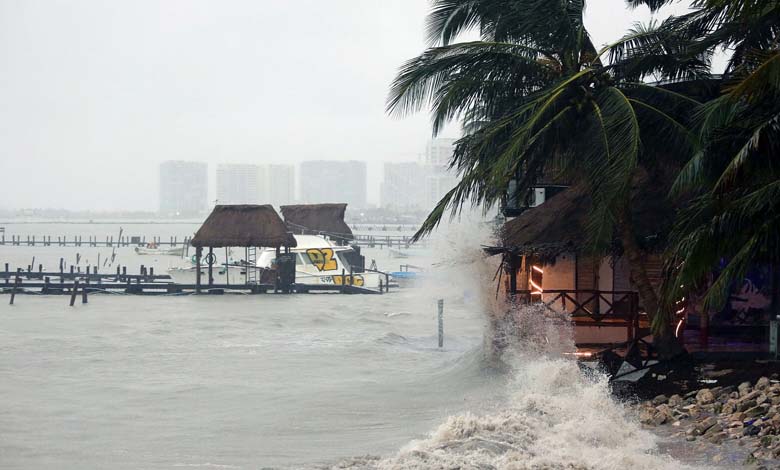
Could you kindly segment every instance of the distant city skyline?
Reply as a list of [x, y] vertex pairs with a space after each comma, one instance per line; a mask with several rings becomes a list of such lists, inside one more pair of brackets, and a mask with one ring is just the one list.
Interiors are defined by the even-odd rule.
[[[216, 163], [293, 164], [316, 159], [366, 161], [368, 203], [379, 204], [382, 169], [385, 162], [417, 161], [431, 136], [430, 117], [424, 112], [402, 117], [386, 115], [385, 102], [390, 84], [402, 63], [420, 54], [426, 46], [424, 24], [431, 5], [427, 1], [399, 0], [388, 2], [308, 2], [306, 15], [297, 15], [289, 2], [191, 0], [183, 4], [142, 0], [127, 2], [84, 0], [76, 2], [1, 2], [0, 28], [5, 46], [0, 52], [0, 102], [0, 186], [5, 192], [0, 207], [111, 210], [157, 210], [157, 167], [166, 159], [208, 162], [210, 179], [215, 177]], [[585, 21], [597, 47], [621, 37], [634, 22], [652, 18], [646, 8], [630, 9], [621, 2], [589, 2]], [[682, 1], [655, 16], [662, 20], [669, 12], [686, 13], [687, 5]], [[458, 137], [461, 131], [456, 123], [445, 128], [441, 137]], [[330, 46], [326, 51], [310, 53], [313, 41]], [[90, 191], [72, 191], [75, 185], [90, 187]], [[290, 36], [291, 28], [305, 33]], [[26, 190], [34, 183], [40, 190]]]
[[384, 163], [379, 189], [380, 197], [378, 203], [370, 202], [367, 197], [368, 189], [367, 166], [365, 161], [315, 160], [302, 162], [298, 165], [262, 165], [235, 163], [218, 163], [212, 173], [204, 163], [181, 161], [169, 161], [161, 163], [159, 173], [159, 207], [162, 214], [181, 214], [182, 200], [192, 200], [193, 187], [215, 196], [209, 200], [208, 207], [218, 204], [271, 204], [277, 207], [285, 204], [306, 203], [344, 202], [354, 209], [377, 207], [399, 210], [430, 210], [456, 183], [455, 174], [447, 168], [454, 148], [454, 139], [436, 138], [426, 144], [423, 156], [413, 161]]

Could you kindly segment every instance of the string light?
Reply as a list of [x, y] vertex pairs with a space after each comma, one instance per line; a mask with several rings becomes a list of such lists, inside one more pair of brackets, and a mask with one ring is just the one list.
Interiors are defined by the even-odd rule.
[[682, 319], [681, 319], [678, 324], [675, 330], [675, 337], [679, 337], [679, 332], [684, 320]]

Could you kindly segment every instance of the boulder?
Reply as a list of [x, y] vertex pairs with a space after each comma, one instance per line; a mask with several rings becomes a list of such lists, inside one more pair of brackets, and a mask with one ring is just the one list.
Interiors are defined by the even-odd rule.
[[738, 408], [737, 406], [738, 411], [745, 411], [749, 409], [753, 408], [757, 406], [757, 404], [755, 400], [745, 400], [747, 401], [742, 401], [738, 404]]
[[745, 416], [748, 418], [753, 418], [758, 417], [763, 415], [765, 410], [763, 407], [759, 406], [755, 406], [745, 411]]
[[708, 429], [706, 431], [704, 434], [705, 438], [715, 434], [720, 432], [723, 431], [723, 427], [718, 423], [716, 423]]
[[651, 408], [644, 408], [640, 413], [639, 417], [640, 423], [648, 425], [653, 424], [656, 411]]
[[755, 388], [755, 389], [762, 390], [768, 389], [771, 384], [770, 381], [768, 377], [761, 377], [761, 379], [760, 377], [756, 383]]
[[756, 398], [756, 402], [759, 406], [760, 405], [764, 403], [767, 402], [768, 398], [768, 396], [764, 393], [760, 393]]
[[713, 417], [708, 417], [701, 421], [696, 424], [693, 429], [695, 435], [702, 435], [713, 426], [717, 424], [717, 420]]
[[698, 391], [696, 395], [696, 400], [698, 404], [702, 405], [712, 403], [715, 401], [715, 397], [710, 389], [705, 388]]
[[673, 407], [677, 407], [682, 405], [683, 401], [682, 397], [677, 394], [675, 394], [668, 398], [668, 404]]
[[752, 386], [750, 382], [742, 382], [737, 388], [738, 391], [740, 396], [744, 396], [751, 392], [752, 390]]
[[655, 406], [667, 403], [670, 399], [665, 395], [661, 394], [652, 399], [652, 404]]

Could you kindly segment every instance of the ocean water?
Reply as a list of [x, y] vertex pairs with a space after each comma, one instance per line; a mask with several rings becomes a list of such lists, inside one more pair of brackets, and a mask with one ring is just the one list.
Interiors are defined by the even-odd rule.
[[[13, 308], [0, 296], [0, 468], [125, 469], [211, 468], [484, 469], [663, 469], [681, 468], [682, 463], [659, 451], [659, 438], [640, 428], [622, 405], [611, 398], [605, 378], [596, 373], [584, 373], [567, 354], [572, 345], [566, 330], [531, 308], [517, 311], [521, 334], [511, 331], [499, 356], [492, 347], [496, 334], [491, 318], [508, 308], [495, 299], [495, 260], [482, 260], [478, 243], [489, 236], [487, 227], [464, 223], [468, 228], [453, 228], [435, 244], [429, 256], [419, 259], [392, 259], [386, 250], [366, 250], [367, 259], [376, 259], [382, 269], [395, 270], [400, 262], [428, 266], [430, 278], [419, 287], [399, 290], [383, 296], [306, 295], [137, 297], [114, 295], [92, 295], [88, 304], [69, 308], [65, 296], [19, 296]], [[0, 247], [0, 262], [29, 263], [33, 255], [47, 266], [63, 256], [73, 260], [75, 248]], [[180, 260], [142, 258], [120, 248], [114, 262], [134, 266], [143, 262], [161, 269]], [[437, 348], [436, 299], [445, 300], [445, 347]], [[81, 249], [81, 259], [105, 257], [109, 249]], [[54, 234], [63, 227], [48, 227]]]

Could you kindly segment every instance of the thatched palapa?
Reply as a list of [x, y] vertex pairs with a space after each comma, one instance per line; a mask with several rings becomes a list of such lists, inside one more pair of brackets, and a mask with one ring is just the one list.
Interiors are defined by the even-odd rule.
[[[577, 252], [585, 249], [586, 237], [586, 226], [591, 205], [591, 199], [584, 185], [578, 185], [569, 188], [552, 197], [539, 206], [527, 210], [517, 217], [505, 224], [501, 231], [502, 246], [485, 248], [487, 253], [494, 254], [510, 251], [522, 255], [533, 255], [545, 259], [552, 259], [564, 252]], [[670, 184], [643, 174], [635, 180], [631, 190], [633, 223], [640, 242], [651, 249], [662, 246], [662, 239], [670, 229], [674, 208], [666, 196]]]
[[325, 203], [321, 204], [291, 205], [281, 206], [281, 211], [285, 222], [293, 233], [300, 234], [325, 234], [345, 240], [352, 240], [354, 236], [350, 228], [344, 220], [347, 203]]
[[205, 221], [192, 239], [191, 244], [196, 247], [295, 247], [297, 243], [287, 227], [271, 205], [217, 205]]

